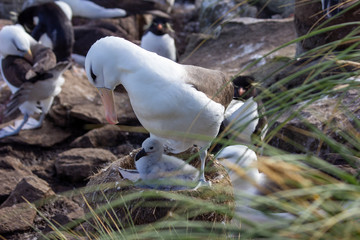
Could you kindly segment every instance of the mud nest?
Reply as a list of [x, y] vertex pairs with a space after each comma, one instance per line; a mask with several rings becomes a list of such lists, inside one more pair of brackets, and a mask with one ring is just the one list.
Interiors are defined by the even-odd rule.
[[[122, 226], [129, 224], [137, 225], [142, 224], [152, 223], [158, 220], [167, 220], [175, 217], [190, 220], [196, 220], [214, 222], [229, 222], [234, 208], [234, 201], [233, 190], [230, 179], [225, 169], [213, 156], [208, 154], [205, 173], [206, 180], [211, 181], [212, 185], [210, 188], [206, 187], [202, 187], [196, 190], [192, 189], [186, 190], [170, 191], [166, 191], [144, 188], [140, 187], [129, 180], [123, 178], [118, 169], [119, 167], [127, 169], [135, 169], [134, 156], [140, 149], [133, 151], [128, 155], [110, 164], [107, 168], [103, 169], [93, 176], [91, 178], [86, 187], [86, 192], [85, 196], [86, 204], [84, 204], [86, 212], [91, 212], [93, 216], [103, 216], [108, 219], [115, 219], [120, 222]], [[188, 163], [200, 169], [200, 160], [198, 156], [194, 157], [198, 150], [197, 148], [193, 148], [183, 153], [175, 155], [179, 158], [184, 159], [193, 159]]]

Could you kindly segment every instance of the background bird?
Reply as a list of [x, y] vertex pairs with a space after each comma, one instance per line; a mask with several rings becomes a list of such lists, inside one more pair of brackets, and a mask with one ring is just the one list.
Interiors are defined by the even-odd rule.
[[250, 76], [239, 76], [233, 79], [234, 91], [234, 98], [226, 110], [225, 117], [223, 124], [228, 138], [242, 144], [253, 144], [263, 140], [267, 131], [267, 120], [264, 114], [264, 108], [261, 100], [255, 100], [257, 93], [254, 78]]
[[192, 181], [197, 180], [199, 176], [199, 172], [196, 168], [192, 166], [180, 159], [176, 157], [167, 155], [164, 154], [164, 148], [162, 144], [158, 139], [148, 138], [142, 143], [142, 147], [141, 151], [136, 154], [135, 158], [135, 162], [136, 168], [140, 174], [140, 178], [145, 181], [152, 180], [166, 180], [165, 184], [170, 182], [168, 181], [175, 180]]
[[20, 25], [4, 26], [0, 32], [0, 40], [2, 44], [0, 45], [1, 63], [1, 73], [3, 78], [11, 90], [13, 94], [4, 113], [5, 117], [10, 115], [19, 108], [23, 114], [24, 118], [17, 128], [12, 131], [4, 131], [0, 133], [0, 137], [3, 137], [17, 134], [22, 129], [29, 119], [29, 116], [35, 113], [42, 113], [39, 120], [32, 128], [36, 128], [41, 126], [46, 114], [49, 110], [52, 104], [54, 96], [60, 93], [64, 79], [59, 75], [69, 67], [69, 62], [60, 62], [56, 65], [56, 58], [52, 50], [39, 44], [29, 35], [25, 31]]
[[257, 165], [257, 156], [255, 152], [247, 146], [243, 145], [230, 145], [220, 150], [216, 156], [228, 171], [233, 186], [235, 190], [245, 191], [249, 193], [255, 194], [259, 193], [259, 189], [257, 187], [262, 186], [266, 180], [266, 176], [258, 171]]
[[74, 16], [89, 18], [106, 18], [125, 17], [131, 15], [137, 14], [154, 13], [161, 14], [162, 11], [165, 15], [173, 5], [173, 0], [164, 1], [160, 0], [120, 0], [122, 1], [114, 0], [105, 0], [107, 1], [99, 0], [62, 0], [70, 5]]
[[67, 61], [71, 59], [71, 55], [74, 42], [74, 36], [73, 29], [71, 21], [59, 5], [53, 2], [45, 3], [29, 7], [20, 12], [17, 19], [19, 24], [23, 25], [29, 32], [34, 39], [40, 42], [46, 46], [52, 48], [55, 54], [58, 61]]
[[[113, 7], [104, 7], [92, 1], [84, 0], [61, 0], [67, 3], [71, 8], [74, 16], [84, 17], [89, 18], [109, 18], [120, 17], [124, 17], [128, 14], [127, 13], [124, 9]], [[106, 2], [108, 1], [103, 1]]]
[[155, 17], [147, 30], [143, 35], [141, 39], [141, 47], [149, 51], [155, 52], [159, 55], [170, 59], [177, 62], [177, 55], [175, 42], [174, 35], [174, 31], [171, 27], [170, 23], [170, 19], [163, 17]]
[[[271, 213], [273, 212], [266, 213], [251, 206], [254, 198], [258, 198], [271, 188], [271, 182], [264, 173], [259, 172], [257, 165], [257, 161], [258, 161], [256, 153], [248, 147], [243, 145], [231, 145], [222, 149], [216, 156], [219, 161], [228, 171], [235, 194], [235, 210], [238, 215], [249, 222], [269, 224], [286, 224], [287, 221], [295, 219], [295, 216], [289, 213], [281, 212]], [[247, 227], [245, 223], [244, 225], [245, 229]]]
[[88, 79], [94, 86], [98, 88], [105, 108], [106, 118], [109, 123], [116, 124], [117, 120], [114, 103], [113, 92], [116, 86], [122, 84], [128, 93], [132, 107], [139, 121], [150, 133], [151, 137], [160, 139], [164, 144], [167, 151], [174, 153], [182, 152], [195, 145], [200, 146], [201, 172], [199, 186], [207, 183], [204, 176], [205, 160], [209, 146], [212, 141], [218, 133], [220, 125], [224, 118], [225, 109], [232, 99], [233, 93], [233, 88], [225, 74], [221, 72], [193, 66], [179, 64], [144, 49], [124, 39], [115, 37], [107, 37], [97, 41], [90, 49], [86, 57], [85, 66]]

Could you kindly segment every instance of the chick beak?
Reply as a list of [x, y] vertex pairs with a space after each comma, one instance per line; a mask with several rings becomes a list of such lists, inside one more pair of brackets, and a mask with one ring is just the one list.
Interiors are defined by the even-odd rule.
[[141, 149], [141, 151], [136, 154], [135, 157], [135, 161], [136, 161], [143, 157], [147, 155], [146, 151], [144, 150], [146, 149]]

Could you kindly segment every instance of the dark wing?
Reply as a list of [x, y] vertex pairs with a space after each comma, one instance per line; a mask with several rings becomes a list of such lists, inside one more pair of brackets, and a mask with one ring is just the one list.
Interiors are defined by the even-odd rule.
[[186, 83], [193, 85], [197, 90], [202, 92], [206, 94], [209, 98], [216, 102], [222, 104], [226, 108], [232, 100], [234, 91], [233, 86], [231, 82], [229, 77], [228, 77], [223, 73], [219, 71], [207, 69], [195, 66], [187, 65], [182, 66], [185, 68], [188, 74], [188, 79], [187, 77]]
[[94, 26], [76, 26], [75, 28], [74, 26], [75, 42], [73, 48], [73, 53], [80, 54], [78, 55], [86, 56], [87, 53], [91, 46], [98, 40], [104, 37], [109, 36], [118, 36], [111, 31], [107, 29], [99, 27]]
[[4, 112], [4, 116], [6, 117], [11, 115], [12, 113], [18, 109], [21, 104], [28, 100], [28, 97], [33, 88], [33, 84], [29, 82], [26, 82], [22, 84], [22, 85], [11, 97], [10, 101], [7, 103], [6, 108]]
[[35, 27], [33, 18], [36, 11], [36, 10], [35, 6], [24, 9], [22, 12], [20, 12], [17, 18], [17, 22], [25, 27], [26, 31], [30, 33]]
[[42, 73], [46, 71], [55, 67], [56, 65], [56, 57], [54, 53], [51, 49], [40, 44], [36, 44], [30, 47], [33, 55], [33, 65], [32, 70], [37, 73]]
[[19, 89], [12, 95], [10, 100], [7, 104], [6, 106], [6, 110], [4, 112], [4, 116], [6, 117], [10, 115], [16, 110], [18, 109], [20, 105], [29, 100], [34, 93], [35, 93], [33, 89], [37, 87], [33, 84], [39, 81], [44, 81], [53, 77], [53, 74], [45, 72], [37, 75], [23, 83]]
[[120, 37], [127, 38], [128, 32], [124, 29], [118, 24], [114, 24], [111, 20], [105, 19], [97, 19], [88, 23], [85, 27], [94, 27], [98, 28], [105, 29]]
[[64, 71], [70, 67], [71, 63], [66, 61], [63, 62], [60, 62], [54, 67], [46, 72], [44, 72], [35, 76], [22, 84], [20, 88], [13, 94], [9, 102], [6, 107], [6, 109], [4, 113], [5, 117], [13, 113], [20, 105], [26, 101], [35, 101], [42, 100], [51, 96], [52, 92], [48, 92], [48, 87], [42, 83], [45, 83], [59, 77]]
[[26, 81], [25, 77], [28, 71], [32, 69], [32, 66], [30, 62], [23, 58], [14, 56], [8, 56], [2, 60], [2, 65], [1, 67], [4, 75], [7, 81], [12, 85], [18, 88]]

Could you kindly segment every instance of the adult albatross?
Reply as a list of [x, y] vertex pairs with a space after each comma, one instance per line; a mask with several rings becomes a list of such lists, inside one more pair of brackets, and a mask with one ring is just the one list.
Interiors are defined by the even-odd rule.
[[164, 143], [166, 150], [175, 153], [183, 152], [194, 145], [200, 146], [201, 170], [199, 186], [207, 184], [204, 174], [205, 162], [208, 147], [217, 134], [224, 117], [224, 113], [233, 96], [233, 86], [223, 72], [187, 65], [182, 65], [144, 49], [122, 38], [114, 37], [104, 37], [92, 45], [85, 59], [85, 67], [88, 79], [99, 90], [105, 109], [107, 122], [115, 125], [117, 121], [114, 104], [113, 91], [117, 85], [122, 84], [128, 92], [132, 107], [141, 124], [149, 131], [152, 138], [157, 138]]
[[19, 108], [24, 115], [23, 121], [12, 131], [0, 131], [0, 138], [17, 134], [22, 129], [29, 119], [29, 116], [35, 113], [42, 113], [39, 120], [30, 128], [36, 128], [41, 126], [46, 114], [49, 110], [56, 95], [60, 93], [64, 80], [60, 75], [70, 66], [68, 61], [56, 63], [56, 59], [55, 55], [50, 48], [45, 47], [37, 42], [19, 25], [4, 26], [0, 32], [0, 64], [2, 76], [11, 90], [13, 94], [10, 101], [7, 105], [4, 115], [8, 116]]

